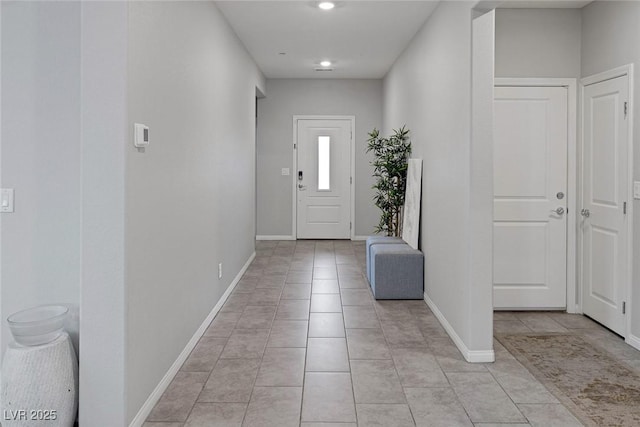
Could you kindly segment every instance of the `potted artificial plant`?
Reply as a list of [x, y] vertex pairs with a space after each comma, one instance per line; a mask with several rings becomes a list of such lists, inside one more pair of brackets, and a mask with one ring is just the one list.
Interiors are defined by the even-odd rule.
[[393, 134], [387, 138], [381, 137], [379, 131], [375, 128], [369, 134], [367, 152], [373, 152], [374, 159], [371, 163], [374, 167], [373, 177], [377, 178], [373, 188], [376, 192], [373, 198], [376, 206], [382, 210], [380, 221], [375, 230], [378, 233], [383, 233], [389, 236], [400, 236], [402, 231], [402, 210], [404, 205], [407, 169], [407, 161], [411, 153], [411, 142], [409, 138], [409, 131], [404, 126], [397, 130], [393, 129]]

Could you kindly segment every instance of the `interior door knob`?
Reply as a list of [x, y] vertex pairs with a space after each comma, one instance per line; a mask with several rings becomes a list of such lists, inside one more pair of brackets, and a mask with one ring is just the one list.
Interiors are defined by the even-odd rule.
[[561, 216], [565, 213], [565, 211], [564, 207], [559, 207], [551, 211]]
[[590, 212], [589, 209], [582, 209], [581, 212], [580, 212], [583, 217], [588, 218], [590, 216]]

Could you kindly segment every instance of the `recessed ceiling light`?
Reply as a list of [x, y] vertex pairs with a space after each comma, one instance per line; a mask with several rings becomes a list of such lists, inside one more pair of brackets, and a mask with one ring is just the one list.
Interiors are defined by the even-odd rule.
[[328, 67], [332, 65], [331, 61], [325, 60], [323, 61], [321, 61], [320, 64], [322, 67]]
[[323, 10], [330, 10], [334, 8], [335, 6], [336, 5], [332, 2], [320, 2], [318, 5], [319, 8]]

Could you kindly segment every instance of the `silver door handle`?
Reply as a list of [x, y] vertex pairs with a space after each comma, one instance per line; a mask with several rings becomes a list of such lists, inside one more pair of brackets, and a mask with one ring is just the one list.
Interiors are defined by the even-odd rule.
[[558, 208], [551, 210], [553, 212], [560, 216], [564, 214], [565, 213], [565, 209], [562, 207], [558, 207]]
[[300, 191], [304, 191], [306, 190], [306, 186], [302, 185], [303, 184], [298, 184], [298, 187]]
[[590, 213], [589, 209], [582, 209], [580, 213], [581, 213], [582, 216], [586, 218], [590, 217]]

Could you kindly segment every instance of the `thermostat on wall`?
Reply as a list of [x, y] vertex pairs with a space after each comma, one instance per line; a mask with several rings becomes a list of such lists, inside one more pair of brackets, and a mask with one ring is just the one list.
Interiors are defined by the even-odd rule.
[[138, 148], [143, 148], [149, 146], [149, 129], [147, 125], [136, 123], [134, 125], [134, 146]]

